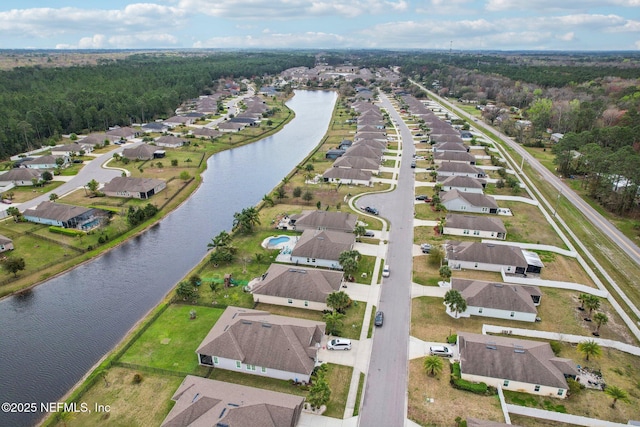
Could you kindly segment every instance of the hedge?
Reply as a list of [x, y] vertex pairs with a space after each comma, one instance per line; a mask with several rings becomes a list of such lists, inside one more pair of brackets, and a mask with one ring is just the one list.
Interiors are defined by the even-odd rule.
[[454, 388], [472, 392], [478, 394], [487, 394], [488, 390], [487, 384], [483, 382], [479, 383], [473, 383], [466, 380], [460, 379], [453, 379], [452, 382]]
[[72, 229], [67, 229], [62, 227], [54, 226], [50, 226], [49, 229], [50, 232], [55, 233], [71, 236], [73, 237], [80, 236], [84, 235], [85, 233], [81, 231]]

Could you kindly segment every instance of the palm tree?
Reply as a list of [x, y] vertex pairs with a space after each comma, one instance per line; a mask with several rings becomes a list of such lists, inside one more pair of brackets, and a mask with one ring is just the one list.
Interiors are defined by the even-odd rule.
[[589, 296], [589, 294], [583, 293], [581, 293], [578, 298], [578, 299], [581, 303], [581, 306], [577, 308], [580, 309], [578, 310], [584, 311], [584, 309], [585, 303]]
[[616, 401], [620, 400], [625, 402], [629, 402], [628, 395], [626, 391], [616, 386], [607, 386], [605, 389], [605, 393], [610, 397], [614, 399], [610, 407], [615, 408]]
[[364, 235], [366, 233], [366, 229], [363, 225], [359, 224], [354, 229], [354, 233], [357, 239]]
[[339, 256], [338, 262], [342, 267], [344, 274], [347, 279], [351, 278], [358, 269], [359, 265], [360, 253], [356, 250], [352, 250], [348, 251], [343, 251]]
[[594, 337], [595, 336], [599, 336], [599, 330], [601, 326], [607, 324], [609, 319], [608, 318], [606, 314], [601, 312], [597, 312], [592, 319], [596, 322], [597, 326], [595, 332], [593, 332]]
[[591, 321], [591, 320], [590, 316], [594, 309], [595, 310], [599, 309], [600, 305], [601, 305], [600, 298], [594, 295], [588, 295], [588, 297], [585, 301], [585, 308], [589, 309], [588, 316], [584, 319], [587, 321]]
[[455, 317], [457, 318], [459, 313], [466, 311], [467, 307], [466, 301], [462, 296], [459, 291], [452, 289], [447, 291], [444, 298], [444, 303], [448, 306], [449, 310], [455, 313]]
[[59, 199], [59, 196], [55, 193], [51, 193], [49, 197], [49, 200], [53, 202], [54, 202]]
[[267, 207], [271, 207], [275, 204], [271, 196], [265, 194], [262, 199], [262, 200], [265, 204]]
[[259, 211], [254, 207], [244, 208], [241, 212], [234, 213], [234, 218], [233, 227], [236, 228], [236, 227], [242, 232], [246, 234], [253, 232], [255, 225], [260, 225]]
[[440, 266], [439, 273], [440, 277], [442, 278], [444, 282], [446, 282], [451, 278], [452, 274], [452, 272], [449, 266], [445, 265], [441, 267]]
[[589, 356], [598, 357], [603, 353], [600, 346], [596, 341], [590, 340], [580, 342], [577, 346], [577, 350], [585, 356], [586, 361], [589, 361]]
[[427, 374], [431, 376], [436, 376], [442, 372], [443, 368], [443, 362], [441, 357], [433, 355], [435, 356], [428, 356], [424, 358], [423, 366]]
[[343, 324], [342, 320], [345, 315], [336, 311], [331, 312], [323, 314], [323, 319], [326, 324], [326, 333], [329, 335], [339, 335], [341, 331]]
[[214, 237], [210, 243], [206, 246], [210, 249], [222, 247], [226, 247], [230, 245], [232, 240], [232, 236], [230, 234], [223, 230], [218, 235]]
[[346, 309], [350, 306], [352, 301], [348, 295], [342, 291], [333, 292], [327, 296], [326, 301], [327, 306], [340, 313], [344, 313]]

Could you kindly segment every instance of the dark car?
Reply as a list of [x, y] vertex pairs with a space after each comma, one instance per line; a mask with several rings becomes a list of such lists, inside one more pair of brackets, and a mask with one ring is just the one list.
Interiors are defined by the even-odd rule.
[[366, 206], [364, 209], [365, 212], [370, 213], [374, 215], [378, 215], [379, 213], [378, 209], [375, 209], [377, 208]]
[[374, 323], [376, 327], [380, 327], [383, 325], [384, 315], [382, 311], [377, 311], [375, 315], [375, 318]]
[[419, 195], [415, 197], [415, 200], [422, 201], [428, 201], [429, 199], [430, 198], [426, 195]]

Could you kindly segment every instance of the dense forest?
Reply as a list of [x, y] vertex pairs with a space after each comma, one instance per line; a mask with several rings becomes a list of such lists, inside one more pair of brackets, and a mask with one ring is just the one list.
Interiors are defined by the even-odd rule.
[[165, 54], [141, 54], [129, 56], [125, 59], [100, 61], [98, 66], [78, 66], [54, 68], [22, 67], [0, 72], [0, 116], [4, 118], [0, 123], [0, 158], [4, 158], [58, 139], [62, 134], [104, 131], [110, 126], [144, 122], [160, 117], [169, 117], [181, 102], [215, 89], [214, 85], [221, 78], [234, 78], [260, 76], [267, 74], [276, 74], [290, 67], [305, 66], [314, 67], [314, 56], [304, 53], [274, 52], [246, 53], [217, 53], [209, 55]]

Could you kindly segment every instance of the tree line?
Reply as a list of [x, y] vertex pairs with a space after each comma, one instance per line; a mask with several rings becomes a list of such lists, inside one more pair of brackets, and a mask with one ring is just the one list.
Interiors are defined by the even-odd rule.
[[61, 134], [103, 131], [114, 125], [124, 126], [170, 116], [178, 105], [184, 101], [216, 90], [218, 79], [247, 77], [274, 74], [295, 66], [313, 66], [314, 58], [309, 54], [268, 52], [254, 53], [241, 52], [237, 53], [218, 53], [204, 56], [200, 55], [138, 54], [121, 60], [101, 61], [99, 65], [58, 68], [24, 67], [0, 72], [0, 115], [4, 118], [0, 123], [0, 159], [59, 140]]

